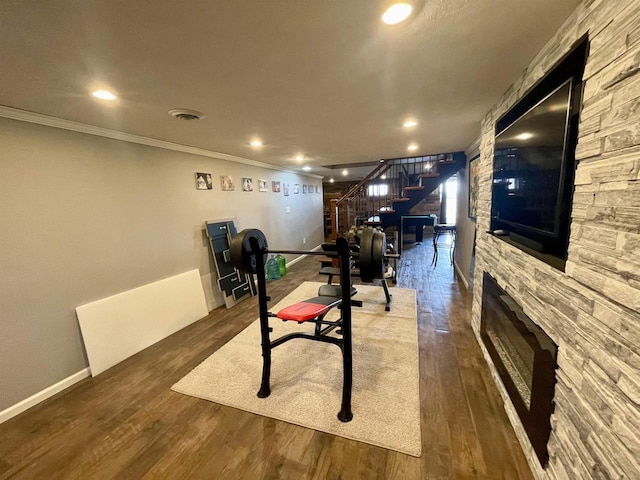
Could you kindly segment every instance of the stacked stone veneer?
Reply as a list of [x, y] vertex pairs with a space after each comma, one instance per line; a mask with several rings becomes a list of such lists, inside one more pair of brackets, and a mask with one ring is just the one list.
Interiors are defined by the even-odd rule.
[[[481, 139], [481, 182], [477, 223], [476, 267], [474, 272], [473, 327], [504, 399], [507, 411], [536, 478], [640, 478], [640, 74], [631, 74], [640, 64], [640, 0], [585, 0], [483, 121]], [[578, 161], [573, 202], [569, 254], [564, 273], [486, 233], [489, 228], [495, 121], [525, 94], [585, 34], [589, 34], [590, 50], [584, 77], [585, 83], [576, 156]], [[550, 457], [546, 470], [541, 467], [479, 336], [483, 271], [489, 272], [522, 307], [527, 315], [547, 332], [559, 346], [557, 380], [551, 438], [548, 445]]]

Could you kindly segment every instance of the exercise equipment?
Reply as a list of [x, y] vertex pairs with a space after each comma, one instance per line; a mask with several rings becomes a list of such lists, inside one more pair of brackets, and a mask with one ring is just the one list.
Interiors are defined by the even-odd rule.
[[[376, 279], [380, 279], [384, 291], [386, 300], [385, 311], [390, 311], [390, 307], [392, 296], [389, 291], [386, 276], [387, 267], [385, 259], [387, 250], [386, 235], [382, 232], [369, 227], [362, 228], [360, 239], [360, 245], [351, 246], [353, 256], [355, 260], [351, 266], [358, 268], [358, 273], [352, 273], [353, 276], [358, 275], [364, 283], [372, 283]], [[332, 283], [333, 277], [339, 275], [340, 270], [334, 267], [323, 267], [320, 271], [321, 274], [329, 276], [328, 284]]]
[[[341, 349], [343, 358], [343, 383], [341, 409], [338, 414], [338, 419], [343, 422], [348, 422], [354, 417], [351, 410], [352, 372], [352, 351], [351, 306], [359, 304], [351, 298], [356, 292], [351, 285], [351, 255], [347, 239], [338, 238], [336, 244], [327, 245], [325, 251], [271, 250], [263, 233], [257, 229], [247, 229], [232, 238], [230, 246], [231, 263], [238, 269], [245, 273], [256, 274], [257, 279], [263, 365], [261, 385], [257, 395], [260, 399], [270, 396], [271, 350], [295, 337], [335, 344]], [[337, 259], [340, 266], [340, 286], [324, 285], [320, 288], [318, 296], [287, 307], [275, 314], [268, 311], [267, 303], [270, 299], [266, 291], [265, 262], [267, 254], [290, 254], [322, 255]], [[299, 332], [293, 333], [271, 340], [269, 322], [273, 316], [285, 321], [294, 321], [298, 323], [310, 322], [315, 324], [314, 334]], [[342, 313], [337, 321], [325, 321], [326, 314], [334, 307], [338, 307]], [[328, 336], [334, 329], [340, 337]], [[334, 287], [329, 290], [322, 287]], [[335, 295], [339, 290], [340, 296]]]
[[230, 308], [240, 301], [256, 294], [256, 287], [252, 276], [244, 274], [233, 266], [230, 260], [230, 254], [229, 247], [231, 240], [237, 233], [233, 220], [228, 219], [205, 221], [205, 229], [208, 237], [215, 266], [218, 276], [218, 286], [223, 296], [227, 308]]
[[374, 279], [383, 279], [385, 269], [384, 260], [384, 255], [386, 252], [386, 238], [385, 234], [372, 228], [365, 228], [362, 232], [358, 262], [361, 280], [367, 283], [372, 283]]

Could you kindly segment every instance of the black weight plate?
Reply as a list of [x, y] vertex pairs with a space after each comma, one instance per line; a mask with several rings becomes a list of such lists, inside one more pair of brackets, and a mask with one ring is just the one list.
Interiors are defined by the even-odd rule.
[[267, 255], [266, 251], [268, 246], [266, 238], [261, 230], [255, 229], [245, 229], [232, 238], [229, 249], [231, 254], [231, 262], [235, 268], [243, 272], [252, 274], [257, 272], [256, 265], [256, 255], [251, 246], [251, 239], [257, 239], [259, 251], [265, 252], [262, 257], [263, 265], [266, 261]]
[[363, 282], [370, 283], [373, 281], [375, 273], [372, 263], [372, 250], [374, 234], [374, 230], [371, 228], [364, 228], [360, 240], [359, 267], [360, 273], [360, 277]]
[[386, 236], [384, 233], [376, 231], [373, 237], [371, 256], [371, 261], [373, 277], [377, 279], [382, 279], [384, 276], [384, 255], [386, 252]]

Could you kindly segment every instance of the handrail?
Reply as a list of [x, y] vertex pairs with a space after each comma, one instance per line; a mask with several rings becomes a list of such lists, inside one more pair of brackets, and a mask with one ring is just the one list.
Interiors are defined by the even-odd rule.
[[349, 190], [348, 190], [346, 194], [339, 198], [336, 203], [336, 206], [339, 206], [351, 197], [355, 193], [365, 184], [381, 170], [386, 167], [386, 171], [392, 166], [387, 164], [387, 160], [383, 160], [379, 161], [382, 162], [362, 180], [356, 185]]
[[[449, 153], [384, 159], [380, 160], [380, 164], [354, 186], [338, 199], [331, 200], [331, 215], [332, 237], [336, 238], [338, 234], [338, 225], [342, 220], [342, 214], [346, 215], [346, 225], [342, 224], [342, 230], [348, 229], [352, 222], [352, 213], [357, 224], [357, 218], [368, 218], [383, 211], [395, 212], [393, 202], [405, 198], [405, 186], [411, 186], [412, 180], [417, 180], [418, 184], [422, 186], [422, 175], [426, 168], [430, 173], [437, 172], [439, 163], [448, 157], [453, 161], [456, 155]], [[389, 189], [383, 196], [379, 192], [369, 195], [367, 185], [377, 181], [385, 174], [389, 177], [388, 171], [392, 172], [388, 185]]]

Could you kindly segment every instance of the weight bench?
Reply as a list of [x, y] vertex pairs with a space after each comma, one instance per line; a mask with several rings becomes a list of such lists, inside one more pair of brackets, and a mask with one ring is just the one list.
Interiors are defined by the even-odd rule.
[[[350, 250], [352, 255], [358, 255], [358, 262], [351, 262], [350, 266], [351, 270], [351, 276], [359, 276], [363, 282], [372, 283], [374, 279], [380, 279], [386, 300], [385, 311], [390, 311], [391, 306], [392, 296], [389, 291], [384, 263], [384, 258], [386, 251], [386, 238], [384, 234], [375, 232], [373, 229], [364, 229], [361, 241], [361, 245], [350, 245]], [[329, 266], [323, 266], [319, 273], [328, 276], [327, 284], [331, 286], [334, 276], [340, 276], [340, 268]], [[335, 249], [335, 244], [322, 244], [323, 251], [331, 251]]]
[[289, 306], [281, 310], [276, 314], [277, 318], [287, 321], [295, 321], [300, 324], [307, 321], [313, 321], [317, 319], [321, 319], [334, 307], [341, 303], [341, 297], [322, 296], [318, 296]]
[[[314, 336], [325, 335], [337, 327], [341, 325], [341, 319], [334, 321], [325, 321], [324, 318], [332, 308], [336, 307], [340, 309], [342, 302], [341, 286], [337, 285], [322, 285], [319, 289], [318, 296], [297, 303], [286, 307], [278, 312], [275, 316], [284, 321], [294, 321], [300, 324], [306, 322], [315, 323], [315, 329]], [[362, 301], [351, 299], [351, 306], [362, 306]], [[294, 336], [288, 338], [308, 338], [305, 333], [301, 335], [295, 334], [290, 334]], [[357, 293], [356, 289], [352, 287], [351, 292], [352, 297]], [[322, 329], [323, 324], [328, 328]]]
[[[343, 361], [343, 382], [341, 407], [337, 418], [344, 423], [352, 420], [351, 397], [353, 379], [352, 346], [352, 329], [351, 306], [358, 303], [350, 298], [357, 292], [351, 285], [350, 250], [346, 239], [340, 237], [331, 251], [326, 255], [340, 260], [340, 285], [321, 285], [318, 296], [284, 308], [276, 314], [269, 312], [267, 303], [270, 299], [266, 291], [265, 261], [268, 253], [276, 252], [268, 249], [265, 236], [257, 229], [249, 229], [241, 232], [233, 238], [230, 247], [233, 264], [242, 270], [257, 275], [262, 355], [263, 359], [262, 378], [260, 389], [257, 395], [260, 399], [270, 396], [271, 352], [273, 348], [295, 338], [302, 338], [336, 345], [341, 349]], [[294, 321], [300, 324], [306, 322], [315, 323], [315, 333], [296, 332], [271, 340], [270, 334], [273, 330], [269, 325], [269, 320], [273, 316], [285, 321]], [[341, 310], [340, 318], [334, 322], [325, 320], [326, 315], [334, 306]], [[339, 327], [335, 332], [338, 336], [327, 335]], [[279, 251], [287, 253], [304, 253], [295, 251]], [[320, 252], [303, 252], [309, 254], [324, 254]]]
[[336, 267], [325, 266], [321, 268], [319, 273], [323, 275], [328, 275], [328, 277], [327, 284], [332, 284], [334, 275], [335, 276], [339, 276], [340, 274], [340, 269]]
[[[339, 285], [332, 285], [333, 276], [340, 275], [340, 269], [333, 267], [323, 267], [319, 273], [325, 275], [329, 276], [327, 284], [322, 287], [328, 287], [330, 286], [339, 288]], [[387, 277], [380, 278], [383, 289], [385, 296], [386, 303], [385, 306], [385, 311], [390, 311], [392, 297], [388, 288]], [[359, 274], [357, 270], [354, 273], [352, 270], [352, 276], [358, 276]]]
[[[326, 284], [328, 285], [322, 285], [319, 287], [318, 294], [320, 296], [337, 297], [341, 298], [342, 294], [341, 285], [332, 285]], [[352, 298], [357, 292], [355, 287], [351, 286], [350, 294]], [[362, 303], [351, 299], [351, 304], [354, 305], [356, 304], [354, 302]]]
[[[327, 265], [323, 264], [320, 270], [320, 274], [329, 276], [327, 284], [331, 285], [333, 281], [333, 277], [340, 277], [340, 268], [333, 265]], [[328, 252], [336, 252], [336, 244], [332, 243], [325, 243], [321, 245], [323, 251]], [[360, 249], [359, 245], [349, 244], [349, 248], [350, 256], [358, 257]], [[353, 259], [354, 258], [350, 258], [350, 266], [351, 270], [353, 270], [355, 263]]]

